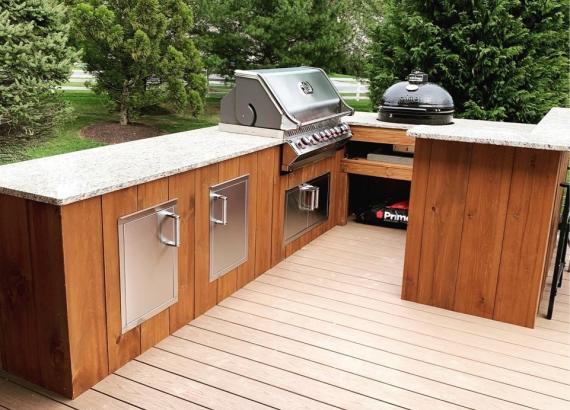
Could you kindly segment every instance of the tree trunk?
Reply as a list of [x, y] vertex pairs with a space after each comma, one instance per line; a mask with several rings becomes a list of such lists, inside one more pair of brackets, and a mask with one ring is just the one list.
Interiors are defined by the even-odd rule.
[[124, 80], [123, 87], [120, 100], [120, 125], [129, 125], [128, 107], [128, 102], [130, 93], [127, 80]]

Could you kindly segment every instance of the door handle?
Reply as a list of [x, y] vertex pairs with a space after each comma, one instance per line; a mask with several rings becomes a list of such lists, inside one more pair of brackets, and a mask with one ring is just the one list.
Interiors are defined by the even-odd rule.
[[300, 210], [309, 211], [313, 211], [319, 208], [319, 188], [315, 186], [306, 183], [299, 186], [299, 206]]
[[[164, 218], [160, 224], [159, 230], [160, 230], [159, 234], [159, 238], [161, 242], [165, 245], [173, 247], [179, 247], [181, 242], [180, 239], [180, 216], [172, 212], [168, 211], [162, 211], [158, 214]], [[166, 219], [171, 219], [174, 224], [174, 240], [167, 239], [163, 236], [162, 231], [162, 225]]]
[[320, 188], [318, 187], [314, 187], [313, 193], [313, 197], [314, 209], [312, 210], [315, 210], [319, 208], [319, 200]]
[[221, 200], [222, 202], [222, 218], [220, 219], [215, 218], [215, 217], [212, 210], [212, 215], [211, 222], [218, 224], [224, 225], [224, 226], [228, 224], [228, 200], [227, 196], [222, 195], [214, 193], [211, 194], [211, 199], [215, 201], [217, 200]]

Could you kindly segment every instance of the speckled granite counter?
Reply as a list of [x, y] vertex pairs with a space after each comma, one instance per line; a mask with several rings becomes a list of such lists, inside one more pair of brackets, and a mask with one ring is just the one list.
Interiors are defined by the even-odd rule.
[[453, 124], [441, 126], [402, 124], [377, 121], [377, 113], [362, 113], [358, 112], [352, 117], [343, 118], [349, 125], [383, 128], [401, 129], [406, 130], [408, 136], [419, 138], [497, 145], [561, 151], [570, 151], [570, 108], [553, 108], [537, 125], [503, 122], [455, 119]]
[[408, 130], [407, 134], [412, 137], [439, 140], [455, 141], [471, 143], [477, 143], [497, 145], [536, 148], [544, 148], [543, 144], [539, 144], [533, 143], [531, 133], [535, 126], [532, 124], [527, 124], [473, 120], [456, 119], [453, 124], [442, 126], [419, 125], [413, 128]]
[[374, 112], [355, 112], [353, 116], [348, 116], [343, 118], [343, 121], [352, 126], [357, 126], [379, 128], [397, 129], [404, 130], [412, 128], [417, 126], [413, 124], [393, 123], [381, 121], [378, 120], [378, 113]]
[[[0, 193], [57, 205], [63, 205], [204, 166], [278, 145], [281, 140], [219, 131], [217, 127], [211, 127], [163, 136], [12, 164], [0, 166]], [[407, 130], [409, 136], [419, 138], [521, 147], [561, 151], [570, 151], [570, 108], [553, 108], [538, 125], [456, 119], [452, 125], [438, 126], [389, 123], [378, 121], [376, 113], [356, 112], [354, 116], [343, 118], [349, 125]]]
[[217, 126], [200, 129], [82, 151], [0, 166], [0, 193], [55, 205], [64, 205], [132, 186], [219, 162], [281, 144], [281, 140], [218, 131]]

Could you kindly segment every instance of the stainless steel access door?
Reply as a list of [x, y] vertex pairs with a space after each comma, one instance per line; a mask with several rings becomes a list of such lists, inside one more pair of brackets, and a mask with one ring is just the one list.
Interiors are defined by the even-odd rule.
[[327, 220], [329, 208], [330, 172], [326, 174], [304, 183], [287, 191], [285, 197], [284, 243], [287, 244], [300, 236], [318, 223]]
[[248, 257], [248, 174], [223, 183], [210, 188], [210, 283], [245, 262]]
[[177, 201], [173, 200], [163, 204], [120, 218], [118, 223], [120, 266], [121, 311], [122, 331], [124, 333], [177, 302], [178, 296], [178, 247], [180, 243], [180, 219], [176, 212]]

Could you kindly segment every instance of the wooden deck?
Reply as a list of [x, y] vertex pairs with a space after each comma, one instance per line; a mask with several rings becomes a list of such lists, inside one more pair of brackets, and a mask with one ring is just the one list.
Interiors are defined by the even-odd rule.
[[523, 407], [547, 409], [570, 409], [570, 298], [568, 274], [557, 300], [554, 321], [539, 318], [533, 330], [404, 301], [399, 298], [406, 232], [351, 223], [347, 226], [334, 228], [179, 331], [122, 368], [74, 401], [66, 400], [6, 375], [0, 379], [0, 408], [15, 409], [110, 409], [137, 408], [160, 409], [213, 408], [237, 409], [276, 408], [403, 408], [426, 409], [451, 408], [503, 409]]

